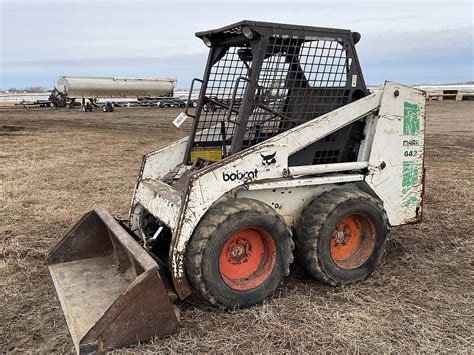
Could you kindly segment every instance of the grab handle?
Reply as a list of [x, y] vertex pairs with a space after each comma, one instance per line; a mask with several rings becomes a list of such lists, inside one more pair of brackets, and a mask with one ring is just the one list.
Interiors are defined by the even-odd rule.
[[[188, 114], [189, 107], [189, 103], [191, 99], [192, 91], [193, 93], [194, 84], [197, 80], [198, 81], [202, 83], [203, 83], [203, 80], [198, 78], [193, 78], [191, 82], [191, 84], [188, 95], [187, 103], [186, 108], [184, 113], [188, 116], [194, 117], [194, 115], [192, 115]], [[199, 101], [199, 96], [198, 99]]]
[[229, 122], [233, 123], [238, 124], [237, 121], [231, 119], [231, 115], [233, 110], [233, 107], [235, 103], [235, 100], [240, 81], [245, 80], [243, 81], [250, 82], [250, 79], [247, 77], [243, 76], [239, 76], [236, 80], [235, 82], [233, 91], [229, 107], [226, 119]]

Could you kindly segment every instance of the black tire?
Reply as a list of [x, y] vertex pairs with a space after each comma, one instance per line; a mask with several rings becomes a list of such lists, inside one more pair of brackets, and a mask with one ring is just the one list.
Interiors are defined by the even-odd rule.
[[[388, 221], [383, 207], [379, 201], [368, 194], [354, 188], [354, 190], [336, 189], [326, 192], [312, 201], [303, 211], [298, 224], [295, 242], [298, 262], [314, 277], [321, 281], [331, 285], [348, 284], [363, 280], [373, 273], [384, 252], [389, 230]], [[344, 221], [351, 221], [352, 218], [358, 232], [356, 237], [357, 243], [355, 248], [349, 251], [347, 258], [341, 258], [337, 248], [344, 248], [351, 243], [350, 238], [354, 238], [348, 230]]]
[[[210, 303], [224, 309], [243, 308], [262, 303], [265, 299], [272, 295], [278, 287], [282, 284], [284, 277], [289, 275], [289, 267], [293, 260], [292, 251], [294, 247], [290, 231], [283, 220], [275, 210], [262, 202], [250, 199], [233, 199], [215, 205], [206, 213], [196, 228], [188, 245], [185, 257], [186, 274], [193, 288], [206, 300]], [[249, 279], [241, 279], [243, 287], [254, 287], [244, 290], [231, 287], [221, 271], [222, 253], [227, 257], [225, 246], [236, 236], [238, 231], [254, 228], [265, 232], [266, 237], [270, 236], [273, 250], [271, 256], [273, 265], [264, 278], [260, 279], [256, 285], [247, 283]], [[238, 260], [239, 268], [249, 260], [245, 259], [242, 263]], [[257, 270], [248, 277], [254, 278], [257, 274]], [[259, 267], [263, 264], [259, 262]]]
[[93, 107], [92, 104], [88, 103], [87, 102], [85, 106], [83, 106], [83, 112], [92, 112]]

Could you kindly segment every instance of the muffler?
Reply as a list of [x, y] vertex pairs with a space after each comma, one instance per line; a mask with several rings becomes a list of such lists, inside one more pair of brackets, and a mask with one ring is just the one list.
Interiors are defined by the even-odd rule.
[[174, 291], [166, 288], [160, 275], [160, 266], [105, 209], [97, 209], [85, 214], [50, 253], [48, 259], [48, 267], [77, 352], [82, 353], [100, 352], [147, 340], [155, 336], [163, 336], [173, 332], [179, 321], [179, 311], [172, 301], [175, 297]]

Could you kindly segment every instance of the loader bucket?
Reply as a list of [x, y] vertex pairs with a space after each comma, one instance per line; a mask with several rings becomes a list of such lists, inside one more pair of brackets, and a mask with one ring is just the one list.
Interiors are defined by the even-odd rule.
[[48, 266], [57, 293], [76, 349], [78, 353], [100, 352], [172, 333], [178, 323], [178, 310], [171, 301], [172, 291], [167, 290], [160, 275], [159, 265], [105, 209], [96, 209], [84, 215], [51, 252], [48, 258]]

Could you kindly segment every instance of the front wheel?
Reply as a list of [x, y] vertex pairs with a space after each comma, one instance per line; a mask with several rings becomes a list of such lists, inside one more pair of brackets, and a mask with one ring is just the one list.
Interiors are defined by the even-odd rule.
[[231, 199], [231, 200], [217, 204], [206, 213], [196, 228], [189, 243], [185, 257], [186, 267], [186, 272], [191, 284], [203, 298], [212, 304], [225, 309], [242, 308], [262, 303], [264, 299], [272, 295], [289, 273], [289, 266], [293, 260], [292, 252], [293, 246], [291, 235], [285, 223], [275, 210], [260, 201], [248, 199]]
[[312, 276], [328, 284], [335, 285], [352, 283], [364, 279], [373, 273], [383, 254], [389, 230], [388, 221], [384, 210], [380, 202], [370, 195], [358, 190], [335, 189], [324, 193], [311, 202], [302, 213], [298, 226], [296, 242], [298, 261]]

